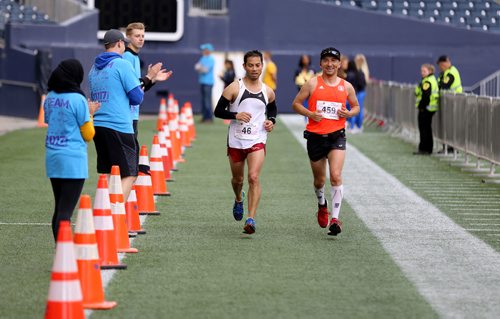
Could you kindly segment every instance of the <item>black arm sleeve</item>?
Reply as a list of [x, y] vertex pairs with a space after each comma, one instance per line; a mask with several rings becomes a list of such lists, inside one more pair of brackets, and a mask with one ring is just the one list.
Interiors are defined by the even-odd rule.
[[441, 89], [445, 89], [446, 90], [450, 89], [454, 81], [455, 80], [453, 75], [451, 74], [449, 74], [447, 75], [448, 81], [447, 83], [444, 83], [445, 78], [443, 78], [443, 83], [442, 81]]
[[276, 122], [277, 110], [276, 101], [274, 100], [266, 105], [266, 107], [267, 119], [273, 122], [274, 125]]
[[418, 109], [426, 109], [430, 102], [430, 99], [432, 87], [429, 82], [424, 82], [422, 85], [423, 86], [424, 84], [424, 83], [428, 83], [429, 85], [427, 90], [423, 90], [423, 87], [422, 89], [422, 96], [420, 102], [418, 106]]
[[230, 101], [223, 96], [221, 96], [218, 102], [214, 111], [214, 115], [219, 118], [224, 119], [236, 119], [236, 112], [231, 112], [228, 110], [230, 103]]
[[148, 91], [155, 83], [154, 83], [145, 76], [139, 79], [140, 81], [141, 87], [144, 91]]

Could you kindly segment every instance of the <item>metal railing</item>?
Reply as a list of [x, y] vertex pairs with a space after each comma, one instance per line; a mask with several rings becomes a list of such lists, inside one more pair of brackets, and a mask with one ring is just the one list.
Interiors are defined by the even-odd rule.
[[199, 16], [220, 15], [224, 15], [228, 13], [227, 0], [189, 0], [189, 9], [188, 14], [191, 16]]
[[500, 69], [498, 71], [490, 75], [484, 79], [469, 87], [464, 90], [477, 95], [485, 96], [500, 97]]
[[[440, 108], [432, 121], [434, 141], [456, 148], [454, 154], [456, 159], [457, 151], [464, 152], [466, 161], [469, 154], [470, 155], [489, 162], [491, 166], [490, 174], [494, 173], [493, 165], [500, 165], [500, 98], [496, 98], [471, 94], [457, 94], [445, 92], [440, 95]], [[414, 92], [415, 86], [386, 82], [375, 82], [367, 85], [367, 96], [365, 102], [365, 108], [367, 116], [367, 123], [377, 123], [386, 127], [392, 132], [412, 140], [418, 140], [418, 126]]]

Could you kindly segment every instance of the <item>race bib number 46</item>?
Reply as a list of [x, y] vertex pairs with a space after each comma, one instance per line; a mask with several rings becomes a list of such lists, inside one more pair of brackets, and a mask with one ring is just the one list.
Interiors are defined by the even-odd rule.
[[320, 111], [322, 113], [323, 117], [324, 118], [334, 120], [338, 120], [339, 118], [337, 111], [342, 108], [342, 103], [336, 102], [326, 101], [322, 101], [318, 100], [316, 105], [316, 109]]
[[258, 130], [256, 125], [250, 123], [240, 122], [239, 122], [235, 132], [235, 137], [239, 139], [246, 140], [255, 140], [258, 136]]

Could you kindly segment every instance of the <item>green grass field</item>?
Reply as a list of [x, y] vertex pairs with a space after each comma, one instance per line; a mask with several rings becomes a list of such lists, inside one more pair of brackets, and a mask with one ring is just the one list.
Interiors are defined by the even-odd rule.
[[[306, 153], [284, 125], [278, 125], [269, 138], [266, 162], [261, 178], [263, 194], [257, 216], [257, 233], [251, 236], [242, 234], [243, 223], [234, 221], [231, 212], [233, 197], [225, 148], [227, 127], [220, 122], [213, 125], [197, 125], [197, 140], [192, 148], [186, 150], [186, 160], [173, 175], [175, 182], [167, 184], [173, 196], [159, 199], [157, 206], [162, 216], [149, 216], [143, 226], [148, 232], [133, 241], [140, 253], [124, 258], [129, 269], [117, 272], [106, 290], [106, 299], [118, 301], [118, 307], [110, 311], [94, 311], [91, 318], [434, 318], [439, 316], [401, 271], [377, 239], [344, 200], [341, 217], [346, 227], [340, 237], [331, 237], [316, 225], [316, 202], [312, 187], [312, 179]], [[45, 177], [43, 144], [45, 130], [32, 128], [0, 136], [3, 151], [0, 155], [0, 203], [3, 211], [0, 218], [1, 275], [0, 296], [0, 318], [41, 318], [45, 309], [54, 250], [50, 225], [53, 200], [49, 180]], [[435, 158], [411, 157], [412, 146], [377, 131], [351, 137], [349, 141], [379, 165], [421, 196], [431, 202], [466, 229], [468, 221], [452, 206], [439, 205], [446, 200], [427, 190], [432, 186], [444, 182], [473, 185], [473, 191], [482, 190], [492, 198], [500, 196], [500, 186], [481, 184], [480, 179], [472, 177]], [[94, 196], [97, 180], [94, 145], [89, 145], [89, 177], [83, 192]], [[154, 121], [143, 121], [140, 127], [141, 143], [150, 146]], [[481, 233], [473, 233], [499, 251], [500, 244], [494, 237]], [[460, 199], [463, 193], [447, 192], [449, 200]], [[463, 211], [479, 207], [471, 204], [463, 207]], [[45, 223], [27, 225], [14, 223]]]

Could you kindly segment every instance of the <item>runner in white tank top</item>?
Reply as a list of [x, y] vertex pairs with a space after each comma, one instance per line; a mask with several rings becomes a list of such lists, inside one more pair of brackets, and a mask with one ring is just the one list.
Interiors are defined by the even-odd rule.
[[234, 102], [230, 104], [229, 110], [236, 113], [245, 112], [251, 115], [251, 120], [247, 123], [235, 119], [230, 122], [228, 134], [228, 146], [232, 148], [243, 149], [247, 149], [259, 143], [266, 143], [267, 137], [267, 132], [264, 126], [264, 122], [266, 119], [266, 107], [268, 103], [268, 99], [266, 85], [259, 81], [261, 85], [261, 90], [258, 92], [251, 92], [245, 85], [243, 79], [238, 79], [239, 88], [239, 92], [238, 96]]
[[255, 215], [261, 195], [261, 187], [259, 179], [260, 172], [264, 162], [265, 154], [265, 144], [267, 140], [267, 134], [273, 130], [277, 111], [274, 91], [261, 82], [259, 78], [262, 72], [262, 54], [258, 51], [250, 51], [245, 54], [243, 66], [246, 72], [245, 77], [230, 84], [224, 91], [216, 107], [214, 114], [217, 117], [231, 120], [228, 132], [228, 149], [227, 149], [232, 176], [231, 184], [235, 195], [235, 201], [233, 207], [233, 217], [238, 221], [242, 219], [244, 214], [243, 202], [245, 195], [243, 188], [245, 161], [248, 167], [248, 217], [245, 223], [244, 232], [250, 234], [255, 233]]

